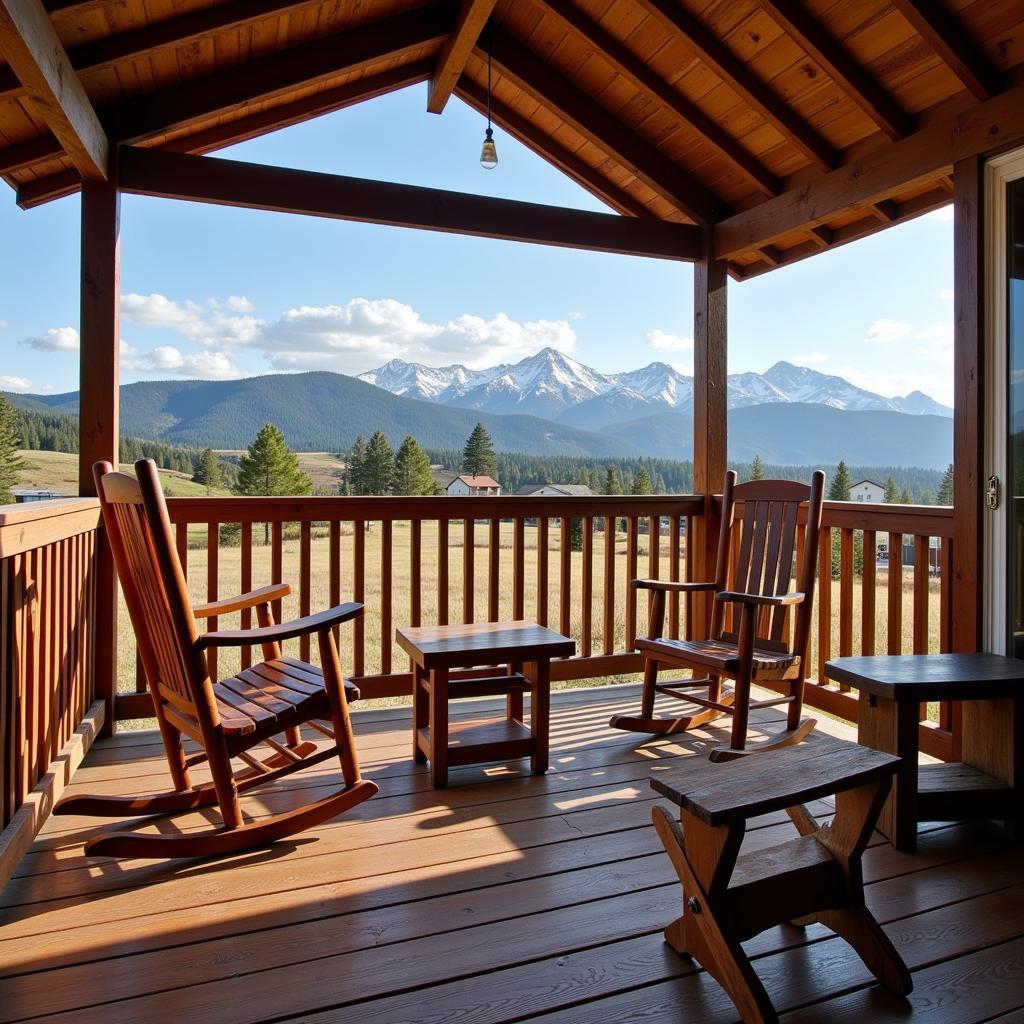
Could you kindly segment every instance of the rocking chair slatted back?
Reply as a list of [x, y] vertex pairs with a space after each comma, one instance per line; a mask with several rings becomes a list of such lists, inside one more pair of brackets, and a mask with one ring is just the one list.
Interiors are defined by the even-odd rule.
[[[755, 644], [760, 650], [805, 655], [810, 627], [825, 475], [819, 471], [813, 474], [810, 485], [786, 481], [765, 480], [736, 485], [734, 472], [727, 474], [723, 495], [722, 521], [715, 583], [718, 591], [730, 590], [766, 596], [778, 596], [790, 591], [794, 575], [799, 576], [795, 589], [806, 594], [807, 598], [792, 611], [788, 607], [762, 608], [758, 616]], [[737, 643], [737, 634], [726, 626], [726, 608], [717, 601], [713, 611], [711, 637], [731, 643]], [[805, 503], [807, 510], [802, 532], [800, 528], [800, 510]], [[743, 503], [742, 521], [736, 522], [736, 504]], [[728, 579], [731, 557], [733, 553], [731, 586]], [[738, 546], [735, 534], [739, 530]]]
[[101, 497], [105, 527], [137, 641], [140, 658], [152, 692], [158, 719], [168, 717], [176, 727], [198, 739], [206, 727], [215, 726], [220, 721], [203, 653], [194, 646], [198, 632], [175, 548], [157, 471], [150, 465], [139, 463], [139, 478], [115, 472], [109, 463], [100, 463], [93, 470], [98, 493]]

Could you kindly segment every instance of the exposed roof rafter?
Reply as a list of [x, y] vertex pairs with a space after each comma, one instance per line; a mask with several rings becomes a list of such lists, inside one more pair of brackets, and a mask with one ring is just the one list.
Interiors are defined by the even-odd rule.
[[912, 131], [912, 120], [897, 103], [845, 49], [823, 29], [820, 23], [807, 12], [800, 0], [758, 0], [759, 4], [779, 26], [795, 41], [889, 138], [895, 141]]
[[106, 180], [109, 170], [110, 146], [102, 125], [69, 61], [40, 0], [0, 0], [0, 52], [25, 88], [31, 101], [82, 177], [95, 180]]
[[623, 44], [569, 0], [545, 0], [546, 7], [563, 24], [583, 37], [607, 59], [617, 71], [637, 88], [651, 95], [674, 116], [688, 125], [700, 135], [764, 195], [776, 195], [781, 189], [780, 180], [698, 107], [683, 96]]
[[699, 223], [716, 219], [723, 207], [719, 200], [655, 147], [643, 140], [587, 94], [555, 71], [549, 63], [534, 54], [504, 31], [494, 31], [491, 40], [491, 53], [493, 61], [507, 77], [543, 106], [555, 111], [578, 132], [629, 170], [686, 216]]
[[462, 0], [454, 29], [445, 42], [438, 56], [428, 92], [427, 110], [432, 113], [441, 114], [456, 86], [496, 4], [496, 0]]
[[815, 165], [822, 170], [828, 170], [837, 164], [837, 155], [829, 143], [805, 122], [697, 19], [672, 0], [637, 0], [641, 7], [668, 27], [671, 32], [682, 35], [704, 63], [748, 104], [756, 110]]

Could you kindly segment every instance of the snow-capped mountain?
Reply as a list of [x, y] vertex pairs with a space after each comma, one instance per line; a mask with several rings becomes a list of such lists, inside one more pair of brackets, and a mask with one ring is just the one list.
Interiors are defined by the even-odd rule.
[[[668, 410], [686, 411], [693, 406], [693, 380], [664, 362], [655, 362], [637, 370], [605, 375], [549, 347], [516, 363], [473, 371], [461, 365], [429, 367], [396, 359], [375, 370], [360, 375], [360, 379], [398, 395], [451, 406], [472, 408], [494, 413], [518, 413], [541, 416], [586, 429], [599, 429], [611, 423], [637, 419]], [[842, 378], [780, 360], [764, 373], [743, 372], [728, 377], [728, 402], [730, 409], [780, 403], [810, 403], [842, 410], [899, 412], [907, 414], [952, 416], [952, 410], [918, 391], [903, 397], [888, 398], [858, 387]]]

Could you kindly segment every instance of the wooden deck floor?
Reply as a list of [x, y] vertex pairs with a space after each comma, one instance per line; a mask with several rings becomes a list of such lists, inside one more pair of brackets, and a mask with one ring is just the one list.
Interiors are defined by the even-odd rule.
[[[717, 984], [662, 943], [661, 928], [679, 913], [679, 887], [650, 823], [649, 773], [708, 747], [712, 734], [656, 741], [607, 729], [609, 713], [634, 703], [636, 690], [619, 687], [557, 694], [552, 721], [552, 772], [543, 779], [520, 775], [515, 768], [458, 768], [448, 791], [434, 792], [411, 759], [407, 709], [368, 711], [356, 715], [364, 770], [382, 792], [350, 815], [286, 846], [209, 863], [85, 861], [80, 840], [97, 827], [95, 820], [53, 819], [0, 897], [0, 1021], [252, 1024], [269, 1021], [474, 1024], [536, 1020], [561, 1024], [731, 1022], [736, 1014]], [[901, 854], [879, 839], [865, 855], [868, 901], [914, 973], [915, 991], [907, 1003], [878, 990], [850, 948], [821, 927], [773, 929], [748, 943], [756, 968], [786, 1022], [1024, 1022], [1024, 853], [1010, 846], [997, 824], [926, 825], [917, 856]], [[140, 791], [167, 785], [154, 734], [130, 733], [96, 745], [75, 780], [75, 790]], [[776, 814], [754, 822], [745, 843], [761, 848], [792, 836], [789, 821]], [[263, 799], [263, 807], [276, 809], [329, 781], [322, 771]]]

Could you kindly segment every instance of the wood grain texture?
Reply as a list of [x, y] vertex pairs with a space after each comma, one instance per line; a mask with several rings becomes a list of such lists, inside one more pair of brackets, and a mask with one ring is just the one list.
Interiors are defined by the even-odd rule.
[[427, 111], [437, 114], [442, 113], [460, 78], [473, 51], [476, 46], [496, 4], [496, 0], [462, 0], [453, 30], [443, 44], [438, 56], [428, 89]]

